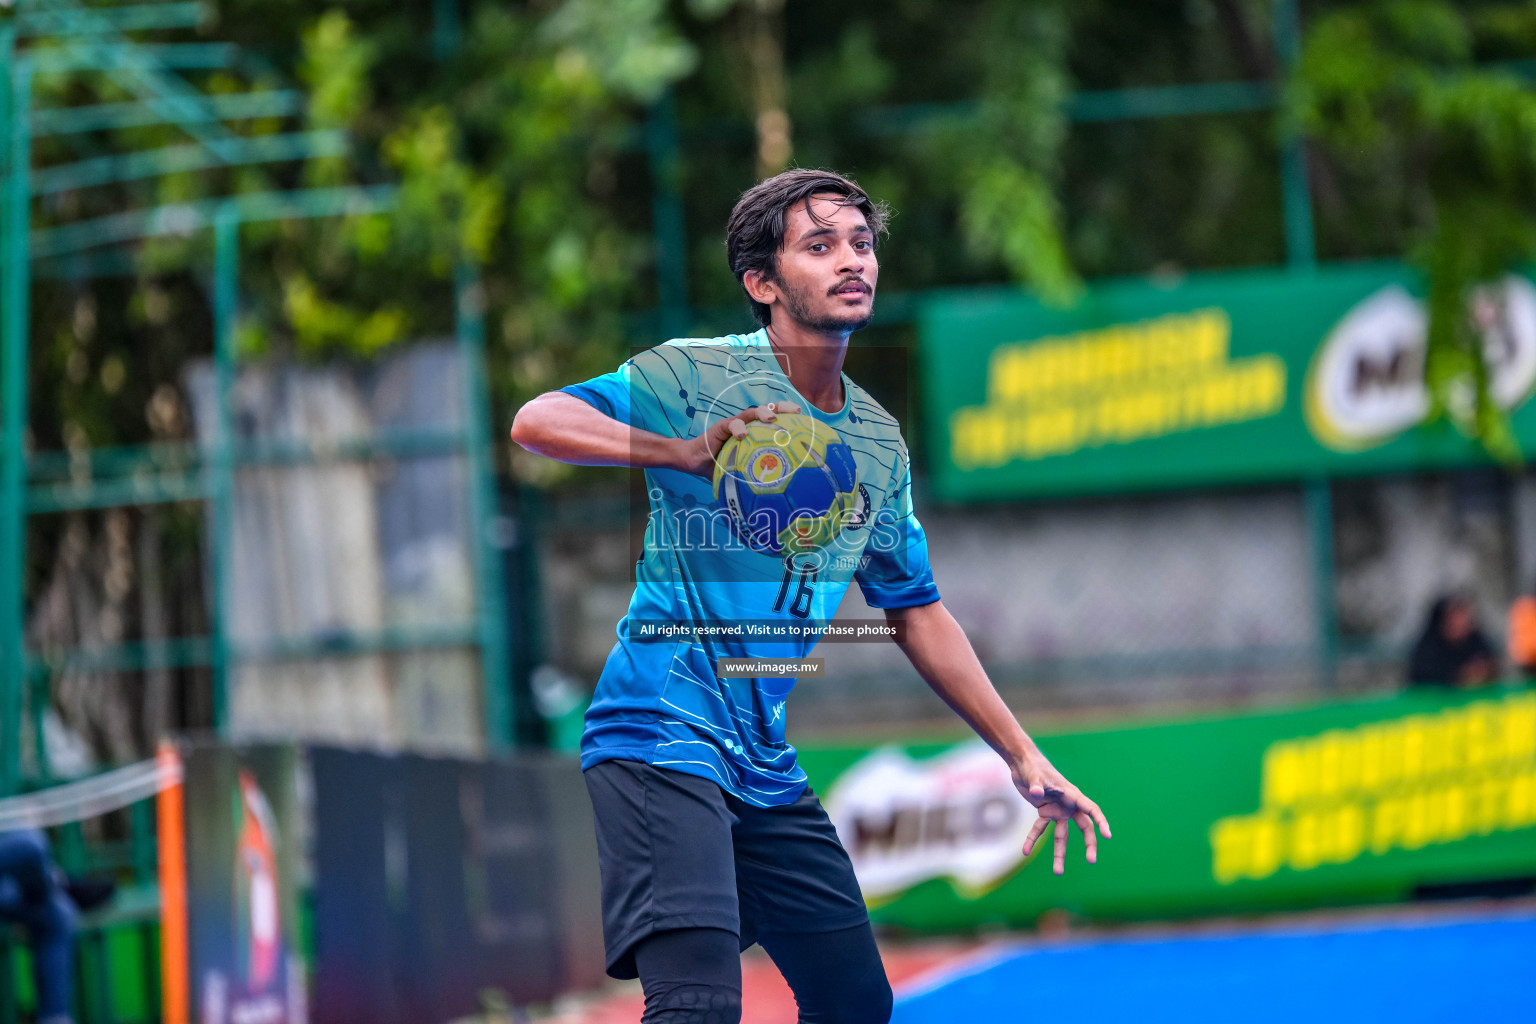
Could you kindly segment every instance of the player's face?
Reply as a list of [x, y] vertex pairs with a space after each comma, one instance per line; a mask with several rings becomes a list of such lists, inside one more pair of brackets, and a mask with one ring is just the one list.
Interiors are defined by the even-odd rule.
[[870, 322], [878, 271], [873, 236], [863, 214], [856, 207], [840, 205], [838, 196], [814, 196], [791, 211], [786, 226], [784, 247], [778, 258], [778, 270], [773, 282], [783, 303], [779, 308], [803, 327], [826, 334], [845, 334], [862, 329]]

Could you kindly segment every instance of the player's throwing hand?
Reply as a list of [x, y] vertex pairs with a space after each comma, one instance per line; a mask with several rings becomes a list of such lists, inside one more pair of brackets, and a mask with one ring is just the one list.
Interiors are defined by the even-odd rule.
[[698, 475], [711, 476], [714, 471], [714, 460], [720, 450], [731, 437], [746, 437], [746, 421], [753, 420], [768, 423], [773, 422], [779, 414], [801, 413], [801, 406], [793, 402], [781, 401], [749, 407], [735, 416], [715, 422], [697, 437], [685, 440], [682, 445], [683, 454], [675, 468]]
[[1070, 822], [1076, 823], [1084, 838], [1087, 863], [1096, 863], [1098, 831], [1106, 838], [1111, 838], [1110, 826], [1100, 808], [1060, 774], [1043, 755], [1037, 753], [1013, 769], [1013, 780], [1020, 793], [1037, 811], [1039, 816], [1026, 836], [1023, 846], [1024, 855], [1029, 856], [1047, 828], [1055, 822], [1054, 839], [1053, 870], [1056, 875], [1064, 874]]

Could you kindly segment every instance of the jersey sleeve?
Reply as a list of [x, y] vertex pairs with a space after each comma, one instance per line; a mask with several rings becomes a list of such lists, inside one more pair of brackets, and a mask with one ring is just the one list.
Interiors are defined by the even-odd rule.
[[698, 369], [684, 346], [665, 344], [637, 353], [614, 371], [559, 389], [585, 401], [604, 414], [634, 427], [669, 437], [687, 437], [694, 412], [690, 401], [697, 388]]
[[924, 532], [912, 506], [910, 464], [903, 450], [900, 462], [900, 474], [883, 504], [874, 516], [864, 558], [854, 575], [867, 603], [875, 608], [890, 609], [927, 605], [940, 599], [940, 595], [932, 574]]

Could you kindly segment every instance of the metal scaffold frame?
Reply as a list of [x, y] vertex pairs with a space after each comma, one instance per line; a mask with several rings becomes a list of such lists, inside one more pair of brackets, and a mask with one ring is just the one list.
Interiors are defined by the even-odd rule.
[[[75, 0], [0, 0], [0, 139], [3, 143], [0, 249], [0, 606], [0, 796], [24, 788], [21, 772], [19, 740], [29, 684], [33, 686], [34, 730], [49, 681], [61, 669], [121, 670], [206, 665], [212, 672], [215, 727], [225, 731], [230, 666], [243, 659], [284, 658], [469, 645], [480, 650], [484, 738], [492, 751], [510, 747], [513, 731], [500, 559], [493, 532], [496, 510], [485, 355], [484, 302], [478, 268], [463, 262], [455, 275], [455, 320], [467, 406], [461, 431], [395, 431], [335, 451], [315, 452], [306, 445], [236, 442], [229, 410], [238, 357], [240, 228], [250, 222], [377, 213], [393, 205], [394, 188], [385, 186], [250, 193], [139, 210], [33, 230], [33, 199], [57, 192], [198, 169], [298, 160], [346, 153], [347, 137], [338, 131], [243, 137], [226, 120], [294, 114], [304, 107], [301, 92], [279, 90], [220, 96], [203, 95], [179, 70], [234, 66], [240, 51], [225, 43], [138, 43], [126, 32], [195, 27], [207, 14], [204, 4], [168, 0], [113, 7], [88, 7]], [[245, 466], [437, 454], [465, 456], [468, 469], [476, 616], [460, 628], [397, 630], [340, 638], [284, 637], [259, 649], [236, 648], [228, 636], [232, 499], [236, 469]], [[69, 273], [132, 273], [131, 245], [144, 239], [202, 230], [214, 233], [212, 350], [217, 392], [214, 442], [206, 453], [191, 443], [90, 450], [83, 455], [90, 474], [78, 480], [60, 466], [82, 464], [80, 454], [28, 452], [28, 399], [31, 284], [39, 264]], [[211, 635], [42, 656], [26, 649], [24, 578], [28, 516], [41, 513], [182, 501], [208, 501]], [[38, 136], [156, 124], [179, 126], [191, 143], [34, 169], [33, 140]], [[34, 110], [32, 79], [44, 71], [103, 75], [136, 99], [88, 106]], [[51, 46], [18, 45], [45, 38]]]

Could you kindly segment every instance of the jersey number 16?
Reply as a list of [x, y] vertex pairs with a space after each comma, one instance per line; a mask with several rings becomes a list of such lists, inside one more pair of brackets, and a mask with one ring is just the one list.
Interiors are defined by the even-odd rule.
[[[808, 566], [804, 567], [795, 566], [792, 560], [786, 560], [784, 575], [773, 608], [776, 613], [783, 610], [787, 599], [789, 599], [788, 612], [795, 617], [805, 618], [809, 616], [817, 574], [816, 568]], [[791, 583], [796, 584], [791, 598]]]

